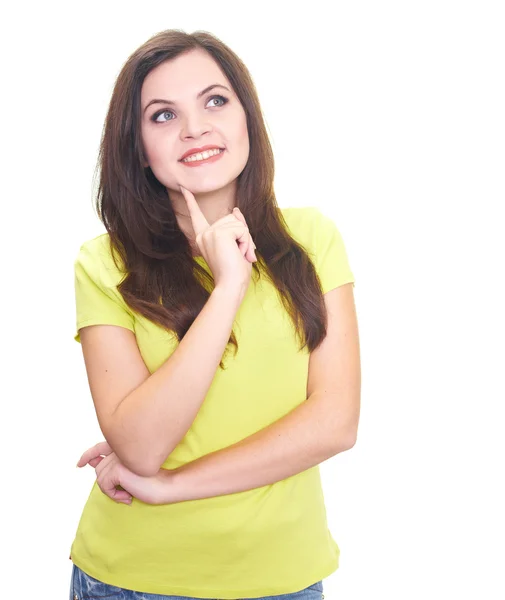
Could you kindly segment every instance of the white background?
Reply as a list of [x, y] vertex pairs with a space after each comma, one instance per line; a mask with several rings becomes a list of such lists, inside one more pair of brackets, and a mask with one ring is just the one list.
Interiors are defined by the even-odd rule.
[[2, 103], [2, 408], [2, 597], [9, 598], [67, 599], [70, 580], [69, 550], [95, 471], [74, 467], [83, 450], [103, 439], [97, 425], [79, 344], [74, 341], [73, 260], [82, 242], [104, 231], [92, 209], [92, 181], [103, 122], [114, 80], [127, 57], [151, 35], [164, 29], [207, 30], [221, 38], [246, 63], [255, 81], [275, 152], [277, 197], [280, 207], [315, 205], [334, 218], [343, 236], [354, 274], [362, 356], [362, 411], [357, 445], [321, 465], [330, 528], [341, 550], [340, 568], [324, 581], [326, 600], [384, 598], [389, 600], [504, 599], [504, 487], [504, 225], [505, 91], [504, 3], [477, 1], [372, 2], [191, 2], [26, 3], [4, 10], [1, 20]]

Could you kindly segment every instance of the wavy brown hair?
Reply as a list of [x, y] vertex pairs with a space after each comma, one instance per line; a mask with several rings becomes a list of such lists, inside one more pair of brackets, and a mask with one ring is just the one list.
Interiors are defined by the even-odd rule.
[[[214, 59], [229, 80], [246, 113], [250, 149], [248, 161], [237, 181], [236, 205], [243, 212], [256, 247], [258, 262], [253, 263], [253, 279], [266, 275], [277, 289], [283, 305], [292, 319], [302, 349], [307, 345], [310, 352], [321, 343], [327, 332], [327, 315], [320, 281], [312, 262], [303, 246], [291, 237], [274, 195], [274, 158], [255, 87], [249, 72], [238, 56], [221, 41], [208, 32], [200, 31], [189, 34], [179, 30], [165, 30], [151, 37], [128, 58], [116, 79], [103, 130], [97, 166], [99, 180], [95, 208], [109, 235], [111, 253], [118, 267], [127, 274], [117, 287], [127, 305], [134, 311], [176, 334], [178, 341], [182, 339], [207, 301], [214, 284], [212, 275], [194, 260], [189, 240], [179, 227], [167, 190], [156, 178], [149, 167], [142, 167], [146, 160], [140, 133], [141, 111], [141, 87], [148, 73], [162, 63], [194, 49], [203, 49]], [[239, 349], [233, 330], [228, 343]]]

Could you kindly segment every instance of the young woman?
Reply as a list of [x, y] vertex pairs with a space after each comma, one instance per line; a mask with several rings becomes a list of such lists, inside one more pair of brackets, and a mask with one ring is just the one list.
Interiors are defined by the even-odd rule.
[[[288, 598], [314, 600], [323, 598], [322, 580], [338, 568], [340, 550], [328, 530], [318, 464], [355, 444], [359, 417], [361, 379], [358, 334], [353, 295], [354, 279], [339, 230], [317, 207], [278, 208], [273, 190], [274, 162], [255, 87], [245, 66], [227, 46], [207, 32], [186, 33], [170, 29], [152, 37], [129, 57], [117, 78], [106, 119], [99, 159], [98, 213], [108, 232], [83, 243], [75, 261], [77, 321], [76, 341], [80, 342], [99, 425], [106, 440], [87, 450], [77, 464], [95, 467], [97, 479], [86, 502], [71, 549], [72, 572], [71, 598], [186, 599]], [[300, 154], [304, 153], [308, 140], [300, 139]]]

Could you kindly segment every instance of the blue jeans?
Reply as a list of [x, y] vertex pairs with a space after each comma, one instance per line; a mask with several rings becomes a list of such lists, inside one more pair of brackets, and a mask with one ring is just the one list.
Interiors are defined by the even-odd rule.
[[[161, 595], [135, 591], [122, 588], [103, 583], [87, 574], [74, 564], [71, 577], [70, 596], [70, 600], [96, 600], [103, 598], [109, 600], [202, 600], [196, 598], [183, 596]], [[322, 600], [324, 597], [322, 580], [300, 591], [293, 593], [262, 597], [255, 600]], [[244, 598], [239, 600], [253, 600]]]

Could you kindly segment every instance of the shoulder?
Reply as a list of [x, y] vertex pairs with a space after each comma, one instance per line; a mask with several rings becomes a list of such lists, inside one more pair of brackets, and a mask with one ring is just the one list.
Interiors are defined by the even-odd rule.
[[285, 222], [290, 232], [297, 240], [303, 244], [307, 244], [313, 247], [319, 239], [323, 238], [337, 228], [334, 221], [323, 212], [319, 207], [313, 206], [307, 206], [303, 207], [294, 207], [280, 208]]
[[306, 230], [312, 229], [325, 220], [331, 219], [325, 215], [319, 207], [315, 206], [306, 206], [302, 207], [291, 207], [279, 208], [288, 226]]
[[285, 219], [288, 223], [297, 224], [297, 223], [302, 224], [317, 217], [317, 214], [321, 212], [317, 207], [313, 206], [305, 206], [303, 207], [281, 207], [280, 211]]
[[109, 233], [103, 233], [96, 236], [81, 243], [78, 251], [77, 258], [78, 258], [82, 255], [99, 258], [102, 258], [108, 254], [109, 254]]
[[80, 246], [74, 260], [74, 268], [84, 270], [95, 279], [100, 280], [103, 284], [116, 286], [127, 273], [121, 269], [121, 262], [118, 254], [116, 252], [117, 266], [111, 253], [110, 242], [110, 237], [108, 233], [103, 233], [83, 242]]

